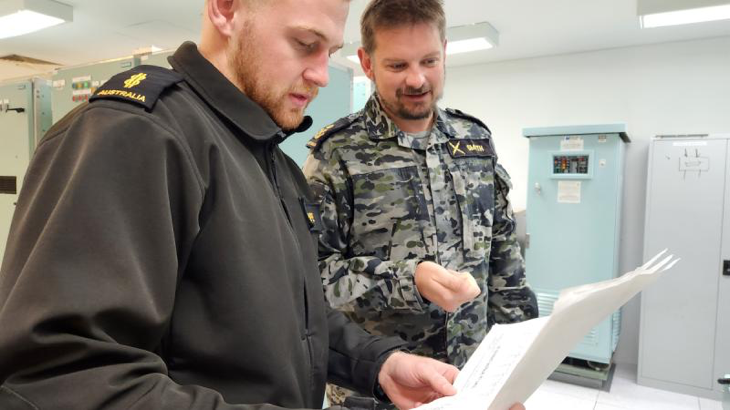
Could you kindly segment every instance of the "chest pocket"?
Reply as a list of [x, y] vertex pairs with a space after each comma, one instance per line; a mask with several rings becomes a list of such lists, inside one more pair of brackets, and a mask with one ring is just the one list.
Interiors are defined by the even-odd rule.
[[463, 225], [463, 242], [466, 262], [480, 263], [489, 257], [492, 235], [492, 228], [494, 220], [495, 196], [495, 177], [494, 162], [492, 157], [452, 158], [448, 168], [452, 178]]
[[354, 201], [351, 247], [354, 254], [374, 256], [384, 260], [397, 260], [411, 258], [421, 258], [425, 256], [425, 240], [422, 228], [428, 220], [428, 214], [416, 166], [381, 170], [353, 176]]

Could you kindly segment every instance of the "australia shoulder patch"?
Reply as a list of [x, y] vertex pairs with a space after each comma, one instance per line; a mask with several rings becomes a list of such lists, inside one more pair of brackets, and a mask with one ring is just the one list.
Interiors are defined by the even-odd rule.
[[306, 145], [309, 149], [314, 150], [318, 149], [324, 141], [332, 135], [341, 130], [347, 127], [355, 121], [359, 117], [356, 113], [348, 116], [344, 117], [337, 121], [331, 124], [326, 126], [316, 133], [310, 140]]
[[465, 113], [457, 109], [446, 108], [445, 111], [454, 116], [465, 119], [469, 120], [476, 123], [487, 130], [491, 136], [491, 132], [487, 126], [479, 119], [475, 117]]
[[97, 100], [108, 99], [123, 101], [143, 106], [147, 111], [151, 111], [157, 101], [164, 90], [184, 79], [181, 75], [171, 70], [156, 66], [142, 65], [114, 76], [100, 87], [90, 99], [92, 103]]

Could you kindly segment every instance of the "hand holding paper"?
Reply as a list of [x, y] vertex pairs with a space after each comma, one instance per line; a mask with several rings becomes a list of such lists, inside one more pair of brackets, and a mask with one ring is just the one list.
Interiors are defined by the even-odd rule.
[[458, 391], [457, 395], [440, 399], [418, 408], [422, 410], [458, 409], [463, 410], [476, 409], [505, 410], [515, 403], [526, 401], [529, 397], [555, 369], [580, 340], [595, 326], [646, 287], [658, 279], [661, 273], [671, 268], [679, 260], [670, 255], [658, 262], [665, 250], [637, 269], [613, 280], [580, 286], [563, 290], [555, 304], [551, 315], [516, 324], [494, 326], [467, 363], [454, 384]]

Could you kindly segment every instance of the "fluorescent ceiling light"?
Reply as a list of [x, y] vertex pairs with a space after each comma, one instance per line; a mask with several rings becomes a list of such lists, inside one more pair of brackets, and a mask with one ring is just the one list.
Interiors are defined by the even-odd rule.
[[483, 38], [477, 38], [448, 42], [446, 48], [446, 54], [449, 55], [464, 53], [488, 49], [492, 48], [493, 46], [487, 39], [482, 37]]
[[645, 15], [640, 17], [642, 28], [650, 28], [666, 26], [679, 25], [730, 19], [730, 4], [726, 5], [717, 6], [675, 11]]
[[0, 0], [0, 39], [23, 35], [66, 22], [73, 21], [73, 10], [71, 6], [63, 4], [50, 0]]

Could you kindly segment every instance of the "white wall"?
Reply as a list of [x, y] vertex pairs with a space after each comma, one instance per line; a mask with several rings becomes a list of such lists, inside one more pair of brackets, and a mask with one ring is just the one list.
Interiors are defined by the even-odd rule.
[[[642, 257], [647, 158], [649, 139], [658, 134], [730, 133], [730, 36], [712, 39], [646, 46], [452, 68], [447, 72], [447, 85], [441, 106], [457, 108], [482, 119], [492, 129], [500, 161], [512, 175], [514, 187], [511, 197], [515, 210], [525, 209], [527, 189], [528, 141], [520, 135], [523, 127], [539, 126], [626, 123], [632, 143], [628, 145], [625, 173], [620, 269], [623, 273], [638, 265]], [[616, 361], [635, 364], [638, 360], [639, 303], [636, 297], [624, 309], [621, 339], [615, 357]]]

